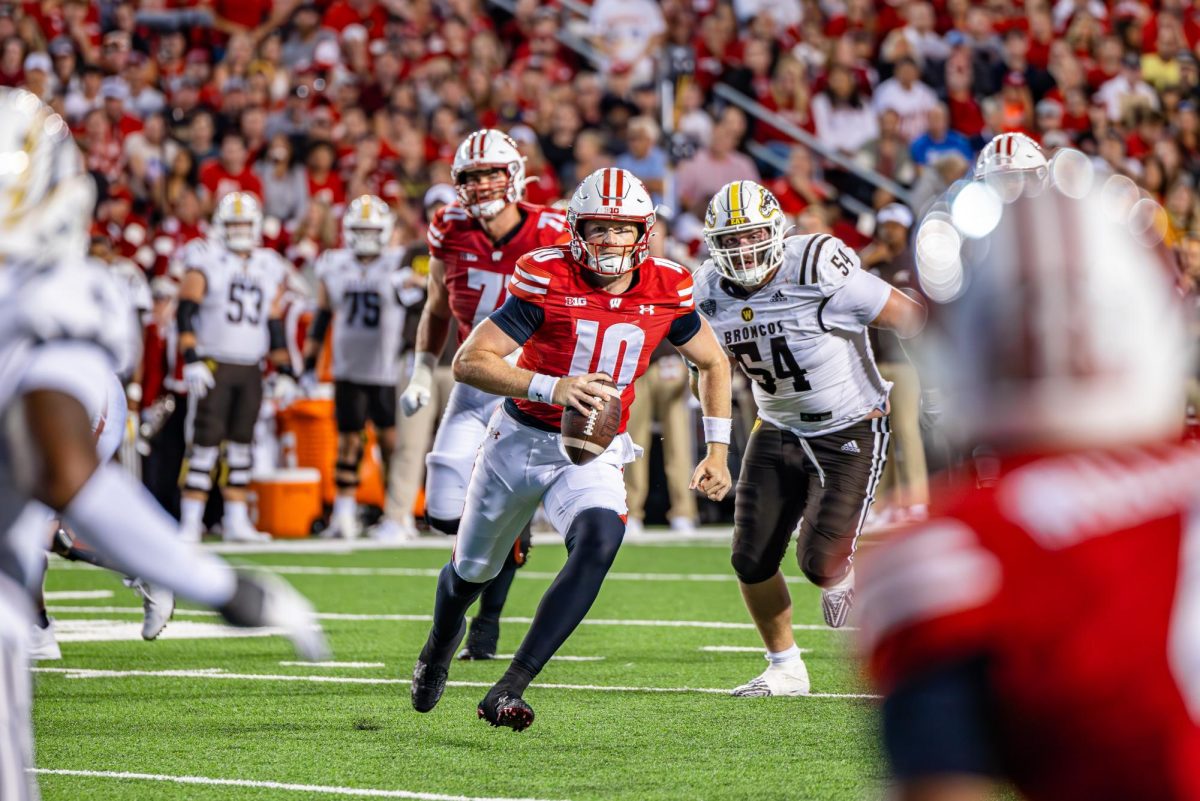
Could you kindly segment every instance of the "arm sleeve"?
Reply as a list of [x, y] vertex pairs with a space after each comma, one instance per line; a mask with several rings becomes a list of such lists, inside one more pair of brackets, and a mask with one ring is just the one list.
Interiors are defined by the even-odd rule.
[[521, 298], [514, 294], [509, 296], [503, 305], [489, 316], [490, 320], [500, 327], [502, 331], [519, 344], [524, 344], [542, 324], [544, 319], [544, 311], [542, 307]]
[[679, 317], [672, 323], [667, 336], [668, 341], [674, 346], [679, 347], [691, 340], [701, 330], [701, 316], [693, 310], [687, 314]]
[[838, 329], [854, 332], [861, 331], [877, 317], [885, 305], [891, 293], [892, 285], [869, 273], [859, 270], [852, 274], [844, 284], [821, 302], [818, 311], [818, 321], [823, 331]]

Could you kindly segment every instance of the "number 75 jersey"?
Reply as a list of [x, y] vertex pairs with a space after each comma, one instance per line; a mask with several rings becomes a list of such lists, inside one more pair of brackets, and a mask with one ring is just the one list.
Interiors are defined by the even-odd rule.
[[762, 420], [808, 438], [835, 431], [856, 423], [876, 409], [885, 409], [891, 384], [880, 377], [865, 329], [882, 312], [892, 286], [861, 269], [857, 255], [835, 236], [816, 234], [793, 237], [785, 241], [783, 263], [768, 283], [751, 293], [722, 277], [710, 260], [694, 276], [698, 310], [707, 318], [723, 348], [752, 381], [752, 390]]
[[231, 364], [256, 365], [265, 357], [269, 349], [268, 319], [271, 306], [287, 276], [290, 267], [276, 252], [265, 248], [256, 248], [246, 257], [235, 254], [218, 243], [204, 239], [197, 239], [186, 244], [182, 260], [185, 271], [199, 271], [205, 277], [206, 291], [195, 322], [196, 350], [200, 356]]

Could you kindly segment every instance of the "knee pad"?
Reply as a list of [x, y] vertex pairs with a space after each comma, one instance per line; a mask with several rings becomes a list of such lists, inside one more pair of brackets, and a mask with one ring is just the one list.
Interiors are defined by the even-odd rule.
[[625, 533], [625, 522], [617, 512], [611, 509], [591, 508], [583, 511], [571, 522], [565, 535], [566, 546], [570, 555], [579, 549], [598, 562], [610, 565], [615, 558]]
[[217, 446], [207, 446], [195, 445], [191, 448], [188, 458], [188, 469], [184, 484], [185, 489], [208, 493], [212, 488], [212, 473], [217, 463], [219, 455], [219, 450]]
[[251, 445], [247, 443], [241, 443], [229, 442], [226, 447], [226, 460], [228, 468], [228, 474], [227, 485], [236, 488], [243, 488], [249, 485], [252, 465], [252, 454]]
[[440, 518], [427, 514], [426, 519], [431, 528], [444, 534], [451, 536], [457, 535], [460, 523], [462, 518], [446, 519]]
[[841, 581], [849, 571], [850, 565], [847, 559], [839, 555], [828, 553], [813, 544], [817, 537], [809, 537], [807, 545], [797, 546], [797, 563], [807, 579], [813, 584], [819, 587], [826, 587]]
[[760, 560], [758, 560], [747, 554], [735, 551], [731, 557], [731, 565], [740, 582], [747, 585], [758, 584], [771, 578], [779, 571], [779, 564], [765, 564]]

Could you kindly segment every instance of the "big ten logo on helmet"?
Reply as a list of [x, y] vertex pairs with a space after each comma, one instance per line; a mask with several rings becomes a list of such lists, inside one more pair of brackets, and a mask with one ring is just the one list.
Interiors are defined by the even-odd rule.
[[741, 311], [741, 316], [744, 321], [749, 322], [753, 320], [754, 316], [754, 312], [752, 308], [748, 307], [744, 307]]

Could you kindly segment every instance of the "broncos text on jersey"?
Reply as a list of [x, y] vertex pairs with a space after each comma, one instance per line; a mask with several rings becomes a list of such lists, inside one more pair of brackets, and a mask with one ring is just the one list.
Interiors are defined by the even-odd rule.
[[[687, 268], [665, 259], [649, 258], [638, 267], [633, 285], [623, 294], [611, 294], [588, 283], [566, 245], [535, 250], [520, 259], [509, 284], [509, 294], [532, 312], [531, 331], [517, 332], [493, 315], [499, 326], [524, 345], [516, 366], [555, 377], [601, 372], [611, 375], [622, 393], [623, 414], [619, 430], [623, 433], [634, 398], [634, 383], [647, 369], [651, 354], [664, 338], [678, 346], [686, 343], [700, 328], [700, 320], [694, 309], [693, 280]], [[541, 427], [558, 431], [562, 407], [515, 398], [515, 407], [525, 419], [537, 420]]]
[[521, 202], [517, 204], [523, 215], [522, 223], [500, 242], [494, 242], [457, 202], [441, 208], [430, 223], [427, 237], [431, 254], [445, 263], [445, 281], [451, 309], [457, 324], [458, 340], [460, 344], [475, 326], [503, 304], [508, 280], [519, 258], [530, 251], [566, 241], [568, 235], [565, 215], [548, 207]]
[[865, 330], [885, 306], [891, 290], [887, 283], [861, 270], [858, 256], [837, 237], [815, 234], [789, 238], [785, 243], [783, 262], [772, 278], [752, 293], [723, 278], [710, 260], [696, 273], [697, 308], [708, 319], [722, 347], [752, 381], [752, 390], [762, 419], [803, 437], [814, 436], [835, 431], [856, 423], [876, 409], [885, 409], [891, 384], [881, 379]]

